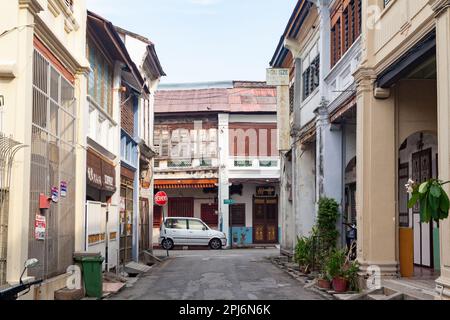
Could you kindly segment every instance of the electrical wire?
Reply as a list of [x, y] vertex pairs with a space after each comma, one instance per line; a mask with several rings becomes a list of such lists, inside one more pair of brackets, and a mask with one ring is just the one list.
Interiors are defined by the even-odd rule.
[[0, 34], [0, 38], [16, 30], [20, 31], [19, 32], [25, 29], [26, 28], [30, 27], [34, 27], [36, 25], [34, 24], [29, 24], [27, 25], [17, 26], [10, 29], [6, 30]]

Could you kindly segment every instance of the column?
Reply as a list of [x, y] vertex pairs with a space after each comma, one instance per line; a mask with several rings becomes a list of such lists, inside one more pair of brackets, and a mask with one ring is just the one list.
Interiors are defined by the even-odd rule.
[[295, 147], [293, 153], [293, 157], [295, 157], [295, 172], [294, 176], [295, 178], [293, 183], [296, 187], [294, 195], [294, 205], [293, 203], [295, 219], [295, 236], [309, 236], [315, 224], [316, 218], [315, 211], [316, 213], [316, 149], [314, 143], [308, 144], [304, 144], [298, 143]]
[[230, 198], [229, 191], [228, 163], [229, 159], [229, 114], [219, 114], [218, 118], [219, 124], [218, 126], [219, 160], [219, 222], [220, 230], [226, 234], [227, 240], [227, 248], [231, 248], [232, 237], [231, 232], [231, 228], [229, 224], [229, 205], [224, 203], [224, 201]]
[[[438, 77], [437, 81], [438, 91], [438, 136], [439, 158], [439, 179], [446, 181], [450, 181], [450, 165], [449, 161], [450, 157], [450, 110], [449, 106], [450, 100], [450, 91], [448, 90], [450, 83], [450, 1], [446, 0], [430, 0], [430, 4], [435, 13], [436, 23], [437, 59], [437, 69]], [[440, 278], [436, 281], [438, 294], [442, 295], [445, 299], [450, 299], [450, 218], [440, 223], [440, 248], [441, 274]], [[446, 191], [450, 191], [449, 185], [445, 185]]]
[[[16, 60], [16, 70], [20, 70], [19, 76], [7, 84], [11, 87], [6, 97], [7, 107], [5, 114], [5, 133], [13, 135], [13, 139], [28, 146], [16, 154], [12, 168], [9, 205], [7, 264], [7, 283], [18, 283], [25, 262], [28, 258], [29, 225], [35, 222], [30, 221], [30, 176], [31, 154], [32, 119], [31, 109], [33, 101], [32, 89], [33, 77], [32, 69], [33, 61], [33, 40], [34, 32], [33, 28], [26, 28], [20, 32], [15, 31], [0, 40], [0, 44], [9, 39], [10, 46], [2, 45], [5, 49], [4, 55], [8, 54], [12, 61]], [[29, 25], [34, 23], [34, 16], [42, 9], [36, 1], [25, 2], [21, 1], [21, 5], [17, 11], [17, 2], [6, 5], [6, 12], [14, 12], [17, 16], [12, 25]]]
[[75, 206], [75, 252], [80, 251], [84, 251], [85, 247], [85, 213], [86, 191], [86, 163], [87, 159], [86, 155], [87, 145], [87, 132], [89, 120], [89, 107], [86, 99], [87, 89], [87, 74], [84, 72], [79, 72], [76, 76], [76, 81], [75, 86], [79, 95], [77, 97], [77, 116], [76, 123], [77, 129], [76, 162], [76, 183]]
[[374, 82], [376, 78], [373, 70], [361, 67], [355, 75], [357, 86], [357, 194], [358, 261], [361, 265], [362, 274], [366, 273], [369, 267], [379, 268], [382, 276], [397, 276], [398, 263], [396, 252], [397, 235], [396, 204], [397, 175], [396, 170], [398, 159], [396, 147], [395, 101], [393, 95], [386, 99], [375, 99], [374, 94]]
[[317, 166], [316, 173], [317, 183], [317, 199], [324, 197], [332, 198], [341, 204], [342, 192], [342, 136], [340, 128], [332, 125], [329, 120], [329, 115], [326, 101], [322, 101], [322, 105], [316, 110], [317, 121], [316, 123], [317, 137], [316, 144], [317, 152], [316, 150]]

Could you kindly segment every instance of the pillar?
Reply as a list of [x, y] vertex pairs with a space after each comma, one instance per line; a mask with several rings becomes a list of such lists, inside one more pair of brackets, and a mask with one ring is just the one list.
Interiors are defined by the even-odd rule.
[[329, 119], [329, 115], [326, 101], [322, 101], [322, 105], [316, 111], [317, 118], [316, 127], [316, 140], [317, 185], [317, 199], [324, 197], [332, 198], [341, 204], [342, 190], [342, 136], [340, 128], [331, 124]]
[[[33, 43], [34, 31], [32, 27], [24, 29], [20, 32], [16, 31], [12, 32], [1, 39], [2, 47], [6, 48], [4, 54], [10, 54], [11, 60], [16, 62], [16, 68], [19, 72], [16, 78], [9, 83], [10, 90], [5, 98], [7, 102], [7, 109], [5, 115], [6, 134], [11, 134], [15, 140], [28, 146], [16, 154], [12, 168], [9, 205], [8, 240], [7, 261], [7, 283], [18, 283], [25, 261], [29, 258], [28, 250], [30, 223], [30, 177], [32, 122], [32, 114], [31, 110], [33, 101], [32, 87], [33, 79], [32, 67], [33, 63]], [[19, 8], [17, 13], [17, 2], [7, 5], [5, 12], [15, 12], [18, 18], [13, 20], [11, 26], [20, 25], [30, 25], [34, 23], [34, 18], [42, 9], [37, 1], [19, 1]], [[2, 41], [9, 41], [7, 45]]]
[[369, 267], [374, 267], [381, 271], [380, 276], [397, 276], [398, 263], [396, 252], [397, 235], [396, 209], [397, 175], [396, 171], [398, 159], [396, 147], [395, 102], [393, 95], [386, 99], [375, 99], [374, 94], [374, 82], [376, 77], [373, 71], [362, 66], [355, 75], [357, 86], [357, 215], [358, 241], [358, 260], [361, 265], [361, 271], [364, 275]]
[[231, 227], [229, 224], [229, 205], [224, 203], [225, 200], [230, 199], [229, 188], [230, 184], [228, 174], [229, 148], [229, 114], [219, 114], [218, 122], [219, 121], [218, 127], [219, 131], [218, 139], [219, 147], [219, 200], [219, 224], [220, 230], [226, 234], [227, 240], [227, 248], [231, 247], [232, 240]]
[[295, 231], [297, 237], [309, 236], [315, 224], [316, 218], [315, 212], [316, 212], [316, 165], [316, 150], [314, 144], [304, 144], [298, 143], [293, 150], [293, 157], [295, 157], [294, 178], [293, 185], [296, 185], [294, 196], [294, 205], [293, 203], [295, 218]]
[[[439, 162], [439, 179], [446, 181], [450, 181], [450, 165], [449, 161], [450, 157], [450, 95], [449, 87], [450, 83], [450, 1], [446, 0], [429, 0], [430, 4], [435, 13], [436, 23], [437, 63], [437, 80], [438, 102], [438, 134]], [[450, 300], [450, 219], [440, 222], [440, 248], [441, 274], [440, 278], [436, 280], [438, 294]], [[450, 191], [449, 185], [445, 186], [447, 193]]]

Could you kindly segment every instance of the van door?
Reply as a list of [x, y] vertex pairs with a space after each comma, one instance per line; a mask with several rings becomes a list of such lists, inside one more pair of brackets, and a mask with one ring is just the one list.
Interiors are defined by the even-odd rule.
[[209, 231], [207, 227], [200, 221], [196, 220], [188, 220], [188, 242], [192, 245], [208, 245], [209, 243], [209, 234], [208, 236]]
[[186, 245], [188, 244], [187, 239], [187, 223], [186, 219], [176, 219], [172, 218], [168, 220], [167, 221], [166, 227], [167, 237], [173, 239], [175, 245]]

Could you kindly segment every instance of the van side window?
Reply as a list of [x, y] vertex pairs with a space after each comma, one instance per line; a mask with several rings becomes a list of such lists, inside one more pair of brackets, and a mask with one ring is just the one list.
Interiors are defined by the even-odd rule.
[[166, 227], [170, 229], [176, 229], [178, 230], [187, 229], [187, 221], [184, 219], [171, 219], [166, 221]]
[[196, 220], [190, 220], [189, 223], [189, 229], [192, 230], [197, 230], [199, 231], [206, 230], [206, 226], [201, 222]]

